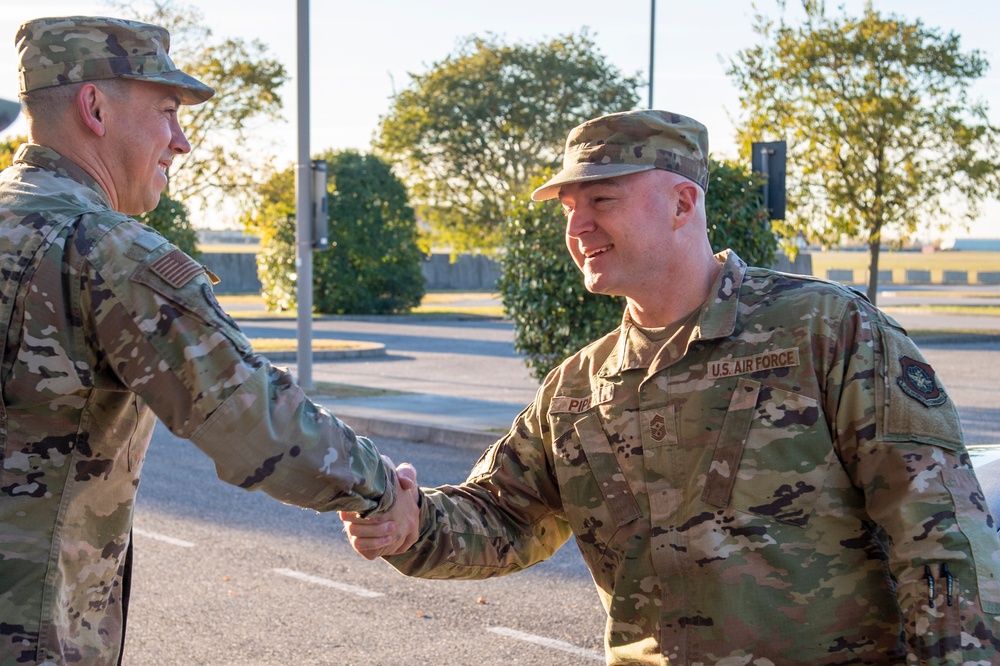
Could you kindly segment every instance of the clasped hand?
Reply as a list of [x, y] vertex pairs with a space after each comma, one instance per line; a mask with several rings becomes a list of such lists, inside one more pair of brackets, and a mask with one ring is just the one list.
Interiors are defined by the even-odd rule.
[[[399, 554], [409, 549], [418, 539], [420, 526], [418, 500], [419, 492], [415, 468], [407, 462], [396, 466], [396, 501], [390, 510], [382, 514], [365, 519], [353, 512], [339, 512], [339, 516], [344, 523], [344, 529], [353, 548], [369, 561], [383, 556]], [[383, 455], [386, 465], [395, 465], [388, 457]]]

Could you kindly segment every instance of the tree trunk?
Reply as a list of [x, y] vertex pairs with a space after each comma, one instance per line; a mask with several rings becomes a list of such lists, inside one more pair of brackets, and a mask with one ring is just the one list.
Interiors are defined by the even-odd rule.
[[879, 268], [880, 240], [880, 234], [876, 233], [871, 236], [868, 243], [870, 260], [867, 290], [867, 295], [872, 304], [876, 304]]

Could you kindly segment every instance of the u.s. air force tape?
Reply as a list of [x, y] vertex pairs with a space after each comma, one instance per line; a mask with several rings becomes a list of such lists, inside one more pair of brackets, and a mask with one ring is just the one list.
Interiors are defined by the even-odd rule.
[[712, 361], [708, 363], [708, 377], [713, 378], [720, 378], [782, 368], [799, 366], [799, 350], [795, 348], [784, 349], [772, 350], [750, 356]]

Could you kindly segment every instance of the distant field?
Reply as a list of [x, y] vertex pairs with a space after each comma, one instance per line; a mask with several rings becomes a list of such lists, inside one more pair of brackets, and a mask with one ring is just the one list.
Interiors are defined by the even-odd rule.
[[[936, 284], [952, 283], [983, 284], [1000, 284], [1000, 252], [944, 251], [926, 254], [913, 252], [892, 252], [882, 251], [879, 260], [879, 270], [885, 277], [885, 272], [892, 271], [892, 283], [903, 284], [917, 284], [921, 283]], [[831, 277], [840, 281], [851, 281], [843, 277], [831, 276], [829, 271], [853, 271], [853, 281], [859, 283], [866, 282], [869, 259], [867, 252], [830, 251], [826, 252], [810, 252], [813, 275], [824, 278]]]

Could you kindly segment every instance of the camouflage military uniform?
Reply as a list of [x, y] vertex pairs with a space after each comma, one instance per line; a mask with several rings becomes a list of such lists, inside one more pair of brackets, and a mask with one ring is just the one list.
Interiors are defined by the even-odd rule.
[[111, 209], [102, 188], [75, 164], [41, 145], [24, 145], [17, 153], [14, 166], [0, 174], [0, 259], [3, 277], [2, 429], [0, 439], [0, 664], [55, 663], [115, 664], [122, 639], [122, 584], [137, 484], [156, 414], [174, 434], [190, 439], [215, 461], [220, 478], [249, 490], [261, 489], [279, 500], [320, 511], [343, 509], [377, 513], [394, 502], [394, 475], [385, 469], [375, 448], [305, 396], [286, 373], [253, 354], [247, 339], [217, 304], [206, 270], [154, 231]]
[[620, 328], [577, 353], [552, 372], [509, 433], [485, 454], [464, 484], [426, 491], [421, 500], [421, 537], [413, 549], [387, 560], [403, 573], [432, 578], [475, 579], [515, 572], [550, 556], [572, 534], [591, 570], [607, 614], [607, 659], [610, 664], [924, 664], [999, 663], [1000, 543], [965, 449], [956, 412], [932, 370], [900, 328], [853, 291], [831, 283], [750, 267], [730, 252], [709, 298], [675, 337], [656, 343], [626, 317]]

